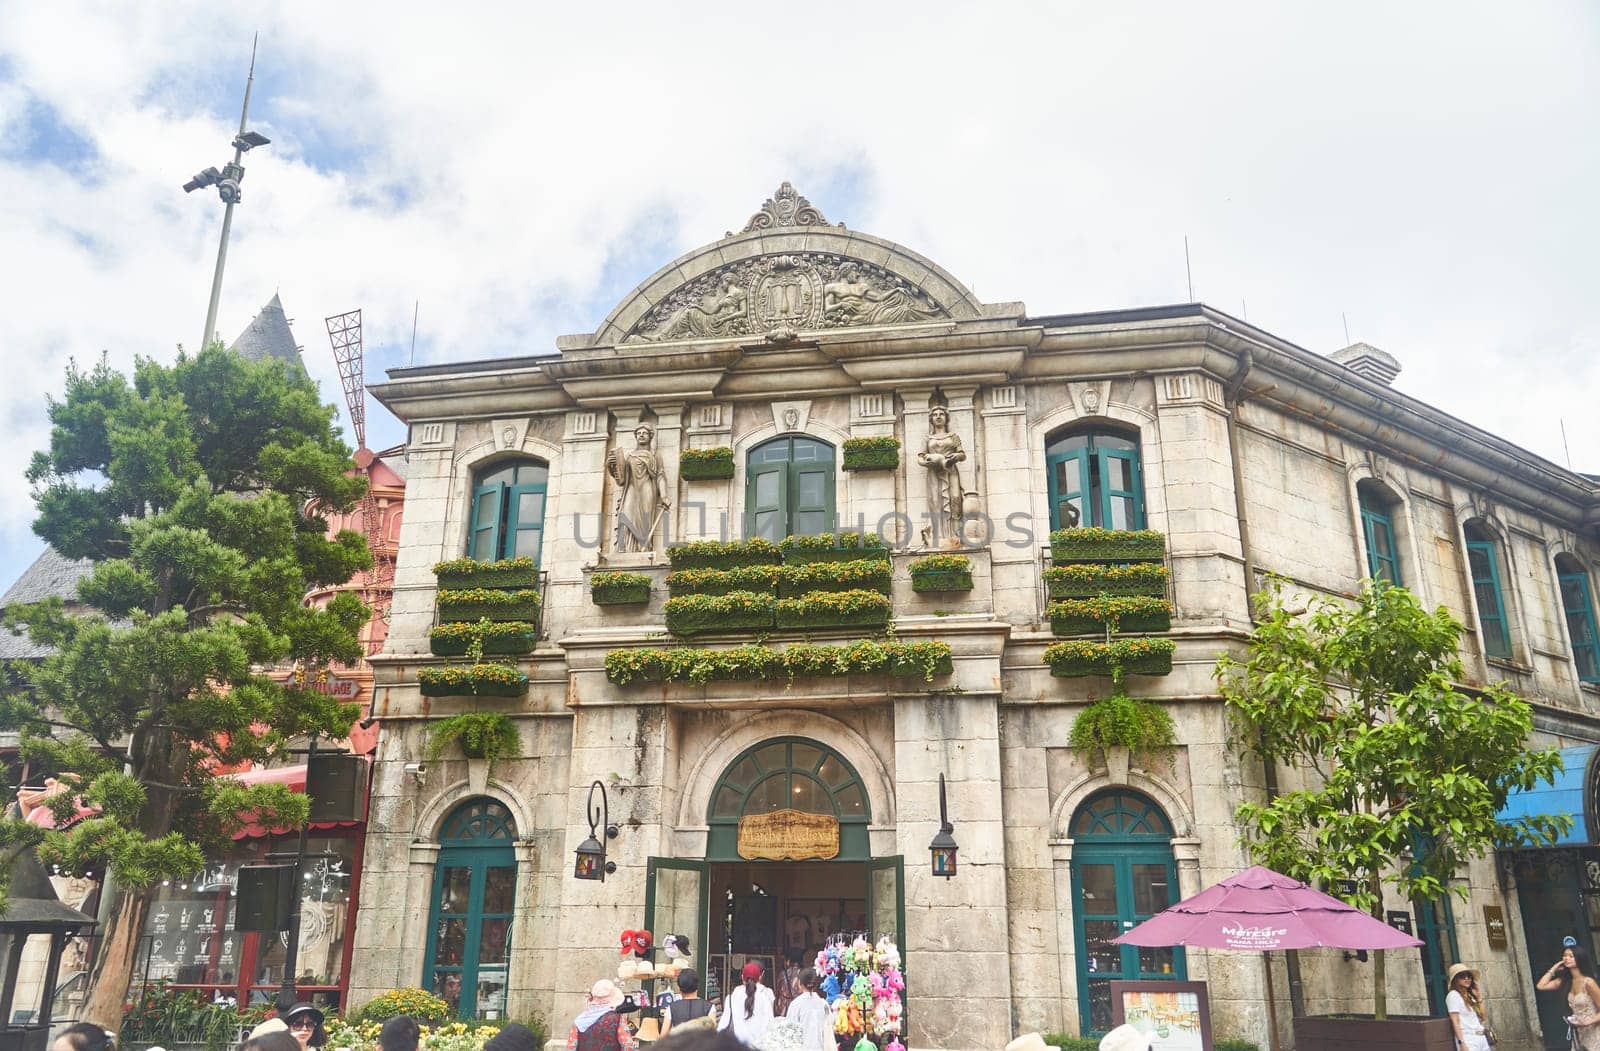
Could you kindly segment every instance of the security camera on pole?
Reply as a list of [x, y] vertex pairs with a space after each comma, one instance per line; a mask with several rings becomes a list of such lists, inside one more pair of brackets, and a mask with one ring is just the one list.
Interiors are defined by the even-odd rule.
[[205, 326], [200, 347], [202, 349], [215, 339], [215, 326], [234, 206], [241, 200], [241, 184], [245, 174], [242, 162], [243, 155], [251, 149], [268, 144], [270, 140], [254, 131], [245, 129], [253, 78], [256, 44], [253, 38], [251, 60], [238, 133], [232, 142], [235, 151], [232, 161], [220, 169], [209, 167], [198, 173], [183, 186], [185, 193], [215, 185], [225, 206], [224, 217]]

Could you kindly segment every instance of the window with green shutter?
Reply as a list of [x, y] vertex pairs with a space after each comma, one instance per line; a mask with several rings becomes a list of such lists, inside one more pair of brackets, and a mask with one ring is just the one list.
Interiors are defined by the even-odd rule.
[[1381, 489], [1364, 481], [1358, 485], [1358, 499], [1363, 530], [1368, 573], [1373, 579], [1383, 579], [1396, 586], [1403, 583], [1399, 567], [1394, 521], [1391, 512], [1396, 503], [1386, 499]]
[[540, 461], [520, 460], [500, 463], [477, 474], [474, 479], [467, 552], [469, 556], [486, 562], [526, 555], [539, 563], [548, 486], [548, 466]]
[[835, 458], [833, 446], [819, 440], [802, 436], [788, 436], [764, 443], [748, 453], [745, 510], [745, 530], [748, 537], [761, 537], [776, 543], [786, 536], [820, 534], [834, 529]]
[[1583, 565], [1570, 555], [1557, 555], [1556, 565], [1560, 595], [1571, 641], [1575, 663], [1581, 682], [1600, 683], [1600, 635], [1597, 631], [1594, 607], [1588, 572]]
[[1141, 529], [1145, 523], [1139, 442], [1133, 437], [1107, 432], [1079, 432], [1053, 437], [1047, 445], [1046, 458], [1051, 529], [1091, 526], [1122, 530]]
[[1483, 647], [1486, 655], [1509, 660], [1512, 654], [1509, 625], [1501, 582], [1499, 560], [1493, 536], [1477, 523], [1467, 523], [1464, 528], [1468, 561], [1478, 613]]

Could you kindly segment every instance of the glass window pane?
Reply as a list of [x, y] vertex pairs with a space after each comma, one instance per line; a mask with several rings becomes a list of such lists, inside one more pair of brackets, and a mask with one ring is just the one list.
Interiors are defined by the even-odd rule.
[[1131, 868], [1135, 913], [1145, 917], [1161, 911], [1177, 900], [1172, 894], [1168, 868], [1165, 864], [1133, 864]]
[[754, 814], [767, 813], [788, 807], [787, 795], [787, 775], [780, 774], [770, 777], [764, 781], [748, 796], [744, 809], [744, 814]]
[[1169, 975], [1173, 973], [1175, 962], [1173, 947], [1140, 947], [1139, 952], [1139, 969], [1142, 975], [1148, 976], [1157, 975]]
[[1111, 517], [1111, 521], [1107, 524], [1109, 528], [1120, 530], [1130, 530], [1135, 527], [1134, 502], [1132, 498], [1114, 496], [1109, 499]]
[[1386, 522], [1374, 520], [1372, 530], [1372, 535], [1375, 550], [1380, 558], [1392, 558], [1393, 550], [1392, 534], [1389, 526]]
[[755, 518], [755, 535], [776, 543], [781, 540], [783, 536], [781, 519], [776, 511], [765, 511], [757, 514]]
[[793, 440], [793, 460], [809, 462], [829, 461], [833, 458], [831, 448], [822, 443], [811, 439], [797, 438]]
[[741, 796], [729, 786], [725, 785], [718, 790], [715, 800], [712, 813], [713, 817], [730, 817], [737, 818], [740, 814]]
[[478, 486], [482, 487], [494, 485], [511, 484], [514, 479], [515, 466], [509, 464], [500, 468], [478, 476]]
[[761, 748], [753, 754], [762, 771], [769, 772], [788, 768], [788, 744], [778, 743]]
[[516, 546], [515, 555], [533, 558], [536, 562], [539, 561], [542, 541], [542, 529], [518, 529], [516, 535]]
[[546, 485], [548, 478], [548, 467], [540, 463], [525, 463], [517, 468], [516, 481], [517, 485]]
[[792, 778], [792, 784], [790, 792], [789, 807], [805, 812], [832, 815], [834, 811], [831, 799], [826, 791], [817, 782], [806, 776], [795, 774]]
[[1475, 581], [1488, 581], [1492, 575], [1489, 552], [1484, 546], [1468, 543], [1468, 557], [1472, 576]]
[[1112, 1027], [1112, 1012], [1109, 979], [1095, 980], [1091, 979], [1089, 983], [1090, 1023], [1093, 1032], [1108, 1032]]
[[479, 949], [479, 964], [492, 964], [506, 962], [511, 920], [508, 916], [499, 918], [486, 918], [481, 921]]
[[471, 557], [483, 561], [495, 561], [494, 540], [494, 529], [481, 529], [474, 533]]
[[1113, 919], [1084, 920], [1086, 966], [1090, 972], [1118, 974], [1122, 971], [1121, 947], [1111, 941], [1121, 933], [1120, 921]]
[[1119, 907], [1115, 868], [1114, 864], [1085, 864], [1080, 867], [1080, 885], [1083, 899], [1082, 906], [1085, 914], [1105, 915], [1119, 913]]
[[475, 1017], [484, 1020], [504, 1018], [507, 986], [506, 967], [502, 965], [480, 969], [477, 980], [477, 993]]
[[510, 913], [513, 907], [516, 877], [516, 869], [510, 866], [494, 866], [486, 870], [482, 912], [486, 914]]
[[817, 535], [828, 531], [825, 511], [804, 511], [795, 515], [793, 535]]
[[798, 502], [801, 507], [814, 508], [823, 505], [825, 501], [824, 481], [826, 477], [822, 472], [808, 471], [800, 475], [798, 481]]
[[790, 458], [788, 440], [781, 440], [761, 447], [751, 454], [750, 462], [756, 464], [766, 464], [787, 462]]
[[757, 475], [755, 482], [755, 501], [758, 508], [767, 508], [776, 507], [779, 502], [779, 486], [782, 475], [774, 470]]
[[792, 756], [791, 761], [794, 768], [810, 772], [816, 770], [823, 753], [818, 749], [810, 745], [796, 744], [792, 746]]
[[451, 1007], [452, 1017], [458, 1011], [461, 991], [461, 975], [454, 970], [435, 974], [433, 993], [446, 1001]]
[[727, 776], [728, 781], [748, 790], [761, 776], [762, 770], [753, 756], [746, 756]]
[[901, 941], [898, 930], [899, 876], [897, 869], [888, 866], [875, 868], [870, 871], [872, 912], [870, 919], [870, 939], [874, 940], [886, 936], [897, 942]]
[[543, 521], [545, 494], [538, 492], [523, 492], [518, 495], [518, 501], [516, 511], [516, 523], [520, 526], [538, 525]]
[[862, 817], [866, 815], [866, 808], [863, 792], [859, 785], [852, 784], [836, 793], [834, 797], [841, 819], [852, 817]]
[[1069, 499], [1058, 502], [1055, 508], [1055, 519], [1052, 523], [1052, 528], [1073, 528], [1082, 525], [1082, 497], [1074, 496]]
[[825, 784], [831, 787], [836, 787], [851, 778], [849, 771], [835, 757], [829, 756], [816, 771], [816, 776]]
[[435, 965], [460, 965], [463, 961], [468, 920], [464, 918], [442, 919], [438, 921], [434, 961]]
[[450, 866], [443, 869], [441, 880], [441, 888], [438, 906], [440, 912], [464, 914], [469, 911], [471, 868], [466, 866]]
[[1108, 486], [1114, 490], [1125, 491], [1131, 491], [1133, 487], [1132, 466], [1130, 461], [1119, 457], [1104, 457], [1103, 462], [1106, 473]]
[[1054, 464], [1055, 482], [1058, 494], [1064, 499], [1079, 493], [1081, 486], [1081, 472], [1080, 461], [1076, 459], [1058, 461]]
[[1088, 435], [1084, 434], [1076, 434], [1056, 439], [1047, 446], [1047, 456], [1053, 456], [1087, 449], [1089, 440]]

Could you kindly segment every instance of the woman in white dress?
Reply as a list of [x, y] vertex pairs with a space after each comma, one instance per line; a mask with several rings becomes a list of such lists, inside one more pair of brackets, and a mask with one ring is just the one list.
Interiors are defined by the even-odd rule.
[[833, 1034], [828, 1003], [819, 995], [820, 977], [814, 968], [807, 967], [799, 972], [799, 982], [804, 991], [789, 1004], [784, 1018], [799, 1023], [803, 1031], [802, 1047], [807, 1051], [836, 1051], [837, 1047]]
[[1464, 964], [1456, 963], [1448, 970], [1446, 1008], [1454, 1029], [1457, 1047], [1462, 1051], [1491, 1051], [1487, 1037], [1481, 998], [1477, 986], [1475, 973]]
[[759, 982], [764, 971], [758, 962], [750, 961], [745, 964], [741, 972], [742, 984], [729, 995], [718, 1023], [718, 1029], [727, 1031], [748, 1046], [755, 1046], [774, 1019], [774, 991]]

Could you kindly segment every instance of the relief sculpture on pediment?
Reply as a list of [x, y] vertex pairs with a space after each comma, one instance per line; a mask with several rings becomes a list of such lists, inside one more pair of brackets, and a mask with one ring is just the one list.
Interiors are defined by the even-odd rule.
[[764, 335], [779, 330], [797, 331], [905, 323], [948, 317], [947, 311], [904, 278], [873, 264], [831, 253], [811, 252], [764, 256], [732, 263], [693, 280], [659, 301], [640, 319], [624, 342], [654, 342], [670, 340]]

